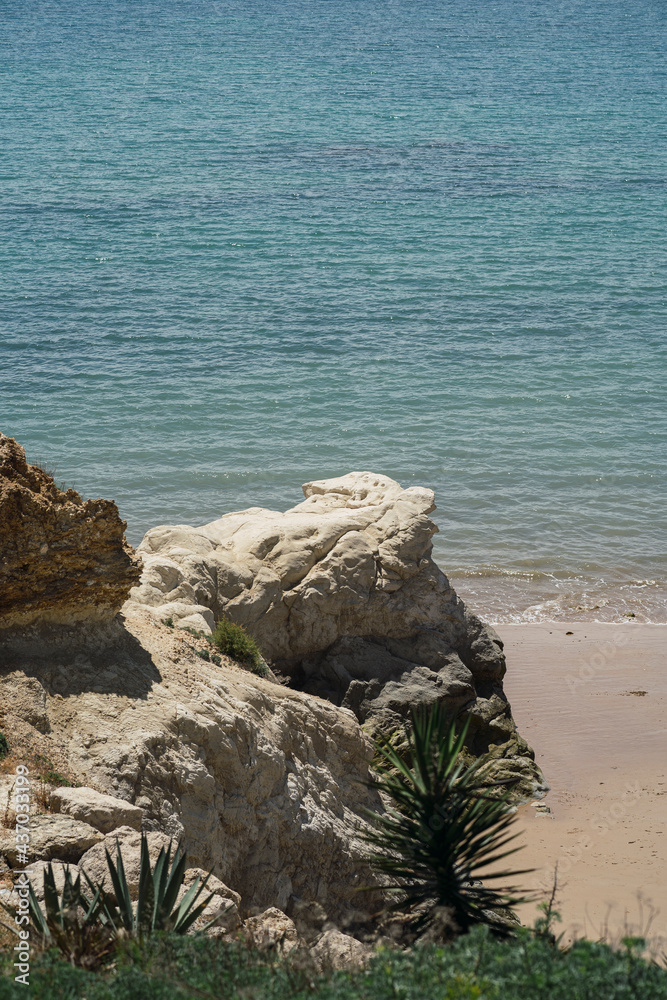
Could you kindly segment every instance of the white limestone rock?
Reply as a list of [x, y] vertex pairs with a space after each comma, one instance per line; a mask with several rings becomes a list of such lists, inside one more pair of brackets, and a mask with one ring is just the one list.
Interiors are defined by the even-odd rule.
[[63, 813], [89, 824], [104, 834], [108, 833], [120, 827], [130, 827], [138, 831], [141, 830], [143, 811], [138, 806], [88, 787], [63, 787], [54, 789], [50, 794], [49, 805], [53, 812]]
[[[102, 834], [90, 825], [68, 816], [59, 815], [39, 814], [31, 820], [29, 855], [31, 859], [47, 861], [53, 859], [65, 862], [77, 863], [83, 854], [103, 839]], [[0, 854], [4, 855], [12, 867], [16, 866], [18, 862], [16, 839], [14, 830], [5, 830], [0, 833]]]
[[144, 604], [148, 611], [153, 614], [156, 620], [163, 622], [170, 620], [176, 627], [193, 627], [211, 634], [215, 625], [215, 619], [212, 611], [207, 607], [181, 601], [175, 601], [154, 606], [149, 603]]
[[432, 537], [438, 529], [429, 516], [435, 507], [433, 491], [419, 487], [405, 489], [387, 477], [366, 471], [303, 485], [305, 500], [284, 513], [258, 508], [226, 514], [203, 527], [162, 526], [149, 530], [138, 549], [144, 566], [140, 585], [132, 590], [126, 609], [142, 604], [158, 615], [176, 607], [196, 613], [205, 606], [216, 619], [223, 615], [249, 629], [272, 667], [292, 677], [293, 685], [353, 711], [358, 720], [374, 730], [394, 731], [413, 706], [444, 702], [454, 714], [470, 715], [469, 746], [478, 755], [492, 748], [498, 757], [513, 760], [512, 767], [528, 796], [541, 779], [531, 749], [518, 735], [502, 685], [505, 663], [501, 641], [494, 630], [469, 613], [432, 557]]
[[223, 613], [252, 630], [269, 660], [293, 660], [326, 649], [342, 635], [410, 635], [421, 627], [434, 627], [446, 620], [463, 635], [463, 614], [455, 594], [430, 558], [431, 539], [437, 528], [427, 515], [434, 509], [434, 494], [423, 488], [402, 489], [396, 481], [370, 473], [353, 473], [338, 479], [304, 484], [305, 501], [284, 513], [258, 508], [228, 514], [202, 527], [162, 526], [149, 530], [139, 548], [144, 564], [141, 584], [130, 593], [133, 601], [171, 612], [175, 603], [208, 608], [216, 617]]

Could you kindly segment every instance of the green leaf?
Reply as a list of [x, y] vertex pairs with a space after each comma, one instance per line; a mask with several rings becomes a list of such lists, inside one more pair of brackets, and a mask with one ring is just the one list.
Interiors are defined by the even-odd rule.
[[[519, 848], [507, 846], [515, 839], [508, 833], [513, 817], [506, 793], [491, 795], [489, 791], [500, 791], [488, 777], [489, 755], [466, 766], [461, 759], [468, 722], [457, 735], [455, 723], [438, 704], [429, 711], [412, 712], [412, 728], [408, 731], [400, 755], [386, 737], [376, 740], [377, 776], [374, 787], [392, 799], [395, 805], [384, 814], [367, 813], [374, 827], [363, 835], [373, 850], [368, 859], [389, 878], [388, 893], [399, 897], [396, 906], [419, 911], [417, 921], [420, 926], [430, 923], [434, 912], [444, 907], [452, 911], [461, 931], [476, 923], [488, 923], [499, 929], [506, 925], [504, 915], [519, 899], [514, 888], [497, 889], [476, 885], [487, 868], [514, 853]], [[510, 879], [525, 872], [492, 872], [486, 879]]]
[[105, 853], [113, 888], [116, 899], [117, 915], [126, 931], [132, 932], [135, 928], [135, 919], [119, 843], [117, 839], [117, 860], [115, 866], [108, 849], [105, 848]]

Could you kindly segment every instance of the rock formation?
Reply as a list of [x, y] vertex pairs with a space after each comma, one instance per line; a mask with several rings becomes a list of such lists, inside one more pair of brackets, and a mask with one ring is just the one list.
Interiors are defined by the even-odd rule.
[[[361, 904], [355, 887], [373, 881], [360, 859], [362, 851], [355, 832], [363, 821], [363, 808], [382, 808], [376, 794], [366, 787], [372, 746], [352, 714], [320, 699], [253, 675], [224, 657], [220, 666], [197, 657], [188, 633], [161, 625], [143, 609], [128, 609], [123, 640], [72, 654], [67, 645], [5, 655], [0, 671], [0, 702], [5, 709], [4, 726], [11, 747], [21, 746], [22, 759], [29, 761], [37, 754], [81, 784], [132, 803], [143, 810], [143, 828], [156, 838], [163, 834], [183, 842], [189, 865], [208, 870], [243, 898], [244, 913], [273, 906], [288, 910], [297, 900], [319, 900], [333, 920]], [[103, 836], [89, 824], [62, 815], [62, 823], [81, 825], [98, 841]], [[54, 796], [53, 807], [69, 807], [70, 795]], [[139, 834], [128, 829], [122, 835], [134, 843]], [[101, 844], [83, 863], [103, 853]], [[106, 835], [112, 844], [118, 830]]]
[[[124, 526], [113, 504], [60, 491], [45, 473], [26, 464], [23, 451], [12, 439], [0, 438], [0, 698], [3, 728], [18, 761], [45, 762], [85, 788], [54, 792], [49, 805], [59, 813], [36, 817], [32, 859], [69, 860], [95, 872], [102, 864], [105, 846], [119, 839], [137, 858], [139, 823], [150, 835], [153, 852], [173, 837], [181, 842], [194, 869], [213, 870], [227, 923], [276, 907], [289, 916], [313, 900], [335, 922], [361, 907], [356, 888], [373, 882], [357, 835], [367, 809], [382, 810], [382, 802], [368, 783], [373, 744], [364, 728], [395, 728], [411, 705], [444, 700], [457, 712], [471, 716], [472, 752], [491, 748], [507, 774], [521, 779], [528, 794], [539, 779], [529, 748], [517, 733], [501, 686], [505, 667], [500, 639], [465, 608], [431, 558], [433, 495], [366, 472], [305, 486], [306, 501], [284, 514], [255, 509], [227, 515], [202, 528], [162, 527], [149, 532], [141, 546], [146, 568], [139, 584], [138, 560], [123, 540]], [[250, 628], [274, 666], [290, 677], [291, 687], [258, 677], [223, 657], [216, 662], [201, 657], [201, 640], [161, 619], [209, 628], [221, 614]], [[353, 959], [350, 942], [331, 939], [340, 964]], [[70, 642], [68, 626], [88, 623], [86, 643]], [[274, 913], [255, 923], [260, 928], [287, 923]], [[0, 853], [13, 860], [11, 839], [2, 835]], [[132, 583], [138, 584], [119, 616], [113, 617]], [[24, 632], [33, 638], [17, 643], [11, 637]]]
[[[64, 815], [47, 815], [41, 816], [31, 824], [30, 846], [31, 858], [46, 861], [54, 859], [64, 862], [76, 863], [87, 850], [103, 840], [103, 836], [93, 827], [88, 824]], [[0, 830], [0, 852], [14, 867], [17, 863], [18, 853], [15, 830]]]
[[140, 573], [139, 560], [124, 539], [125, 522], [120, 519], [116, 505], [111, 500], [83, 500], [75, 490], [59, 490], [51, 477], [37, 466], [27, 464], [23, 448], [13, 439], [0, 434], [0, 630], [51, 623], [70, 625], [81, 622], [107, 623], [113, 619]]
[[196, 614], [210, 623], [222, 615], [246, 627], [258, 641], [265, 657], [298, 687], [350, 709], [372, 729], [394, 730], [413, 706], [445, 701], [454, 712], [471, 716], [470, 745], [475, 754], [489, 750], [504, 760], [503, 773], [524, 779], [525, 788], [538, 779], [531, 750], [517, 733], [501, 683], [506, 668], [501, 639], [466, 608], [432, 558], [432, 537], [438, 528], [428, 515], [435, 509], [433, 491], [422, 488], [405, 489], [387, 477], [364, 472], [304, 485], [305, 501], [283, 513], [258, 508], [227, 514], [204, 527], [164, 526], [149, 530], [138, 549], [145, 563], [140, 586], [131, 591], [132, 602], [148, 606], [158, 617], [191, 622]]

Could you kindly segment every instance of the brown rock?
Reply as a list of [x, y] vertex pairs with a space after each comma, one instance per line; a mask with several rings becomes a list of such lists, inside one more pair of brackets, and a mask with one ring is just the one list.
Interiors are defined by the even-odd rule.
[[140, 576], [140, 560], [123, 537], [126, 523], [121, 520], [115, 502], [101, 499], [84, 501], [75, 490], [60, 490], [49, 475], [38, 467], [27, 464], [24, 449], [13, 439], [0, 434], [0, 629], [21, 628], [38, 623], [67, 624], [89, 621], [111, 621]]

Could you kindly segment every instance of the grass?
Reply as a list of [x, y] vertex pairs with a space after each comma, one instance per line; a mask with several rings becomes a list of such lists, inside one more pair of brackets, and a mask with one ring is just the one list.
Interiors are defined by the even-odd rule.
[[[92, 973], [73, 968], [50, 953], [32, 959], [29, 994], [39, 1000], [187, 1000], [391, 1000], [667, 1000], [667, 971], [640, 958], [641, 942], [630, 939], [617, 951], [602, 943], [582, 941], [563, 951], [523, 928], [512, 940], [500, 941], [481, 926], [447, 946], [427, 945], [408, 952], [384, 949], [376, 954], [366, 970], [318, 974], [304, 951], [283, 958], [249, 949], [242, 942], [225, 943], [203, 936], [162, 935], [122, 946], [113, 970], [106, 973]], [[6, 955], [0, 981], [0, 1000], [12, 1000], [26, 995], [24, 987], [13, 983], [12, 958]]]
[[30, 758], [32, 767], [31, 768], [33, 780], [36, 776], [43, 786], [62, 787], [78, 787], [78, 783], [72, 780], [60, 771], [58, 771], [53, 763], [46, 755], [39, 753], [33, 753]]
[[[23, 760], [18, 756], [18, 752], [15, 747], [6, 757], [1, 756], [3, 773], [11, 773], [17, 763], [23, 763], [27, 760], [30, 770], [32, 807], [37, 806], [42, 812], [50, 812], [50, 797], [52, 790], [56, 787], [80, 787], [80, 783], [75, 781], [57, 769], [51, 760], [44, 754], [33, 751], [27, 751]], [[16, 822], [16, 814], [12, 805], [12, 788], [7, 793], [4, 807], [0, 807], [0, 826], [10, 829], [14, 829]]]

